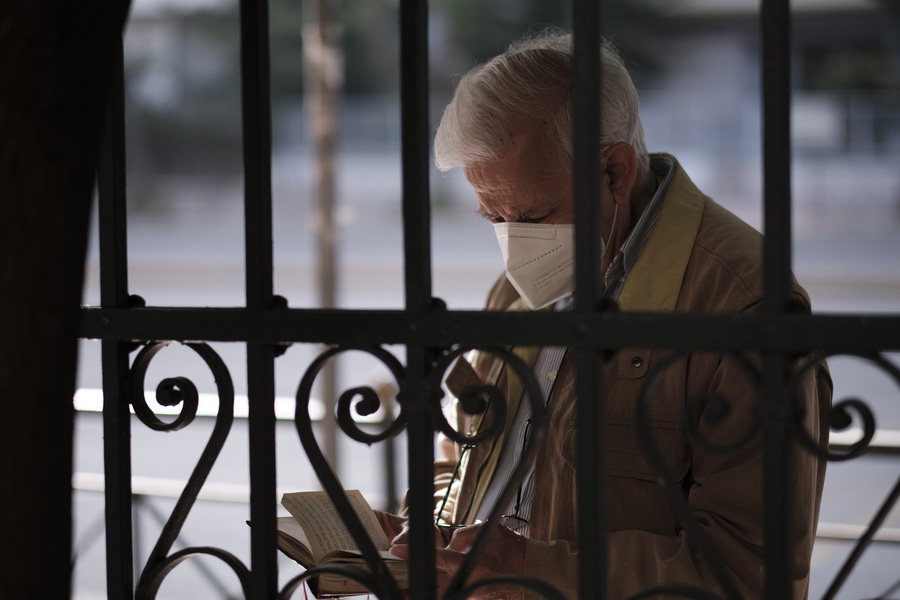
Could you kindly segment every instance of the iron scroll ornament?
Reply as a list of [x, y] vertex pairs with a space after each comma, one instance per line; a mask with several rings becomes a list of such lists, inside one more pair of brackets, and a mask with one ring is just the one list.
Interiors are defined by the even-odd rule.
[[[796, 410], [794, 426], [797, 437], [807, 450], [830, 461], [844, 461], [859, 457], [866, 452], [876, 433], [876, 424], [874, 414], [866, 403], [857, 398], [848, 398], [834, 403], [827, 416], [827, 422], [830, 429], [836, 431], [846, 430], [854, 423], [854, 413], [862, 424], [859, 439], [852, 443], [845, 452], [834, 452], [829, 448], [821, 448], [812, 438], [803, 425], [803, 414]], [[831, 600], [837, 596], [853, 569], [872, 542], [877, 532], [900, 498], [900, 477], [882, 502], [865, 531], [859, 539], [823, 596], [823, 600]], [[889, 360], [880, 354], [861, 354], [833, 353], [828, 355], [814, 356], [803, 365], [794, 376], [791, 387], [791, 397], [795, 407], [799, 405], [799, 390], [804, 378], [810, 375], [815, 368], [829, 358], [840, 356], [847, 356], [864, 359], [886, 372], [898, 387], [900, 387], [900, 369]], [[887, 592], [880, 597], [888, 596]]]
[[405, 427], [404, 398], [412, 394], [425, 394], [432, 427], [457, 443], [473, 444], [488, 440], [502, 428], [506, 418], [506, 400], [494, 385], [477, 385], [465, 391], [459, 398], [467, 414], [478, 414], [491, 410], [495, 411], [491, 426], [473, 436], [467, 436], [457, 431], [449, 424], [441, 408], [441, 383], [449, 367], [467, 351], [476, 350], [491, 353], [507, 363], [521, 380], [534, 413], [533, 432], [521, 461], [485, 525], [447, 589], [446, 599], [463, 599], [478, 589], [500, 584], [524, 585], [549, 600], [562, 600], [563, 596], [554, 588], [534, 578], [513, 575], [486, 579], [466, 587], [464, 585], [498, 525], [504, 506], [510, 502], [534, 458], [546, 432], [545, 411], [541, 393], [530, 367], [510, 351], [498, 348], [471, 348], [455, 347], [442, 354], [431, 366], [427, 379], [427, 389], [420, 391], [405, 389], [405, 368], [392, 354], [380, 347], [358, 347], [334, 346], [325, 351], [312, 363], [302, 379], [297, 394], [295, 424], [303, 447], [321, 483], [365, 559], [370, 572], [347, 565], [331, 565], [315, 567], [290, 580], [278, 596], [282, 600], [289, 599], [305, 580], [327, 572], [339, 574], [361, 583], [383, 598], [404, 598], [395, 581], [391, 576], [344, 494], [343, 487], [325, 459], [312, 431], [310, 412], [311, 392], [314, 380], [326, 362], [341, 352], [354, 351], [366, 352], [379, 360], [388, 368], [398, 385], [399, 414], [380, 432], [373, 434], [361, 431], [352, 419], [351, 410], [354, 400], [357, 413], [364, 416], [374, 413], [381, 407], [381, 400], [374, 388], [356, 387], [341, 393], [336, 408], [339, 427], [354, 440], [370, 444], [398, 435]]
[[[227, 438], [234, 416], [234, 389], [228, 369], [217, 353], [205, 343], [189, 343], [184, 344], [199, 355], [211, 370], [216, 382], [218, 398], [218, 409], [213, 430], [197, 464], [188, 480], [143, 569], [135, 591], [136, 599], [155, 598], [161, 584], [170, 571], [189, 558], [205, 555], [217, 558], [226, 563], [237, 575], [245, 595], [249, 595], [250, 571], [237, 557], [222, 549], [207, 547], [193, 547], [168, 555], [200, 491]], [[157, 402], [164, 406], [182, 405], [181, 411], [174, 421], [168, 423], [160, 420], [149, 406], [144, 395], [144, 382], [147, 369], [154, 356], [172, 342], [158, 341], [146, 344], [136, 357], [131, 368], [131, 403], [137, 416], [145, 425], [157, 431], [168, 432], [180, 430], [190, 424], [196, 416], [198, 407], [198, 395], [196, 387], [188, 378], [174, 377], [165, 379], [156, 387]]]
[[[279, 598], [289, 598], [305, 579], [329, 572], [341, 575], [363, 584], [380, 597], [401, 599], [402, 595], [396, 582], [388, 570], [344, 493], [344, 489], [338, 478], [329, 465], [314, 436], [310, 411], [312, 387], [317, 375], [328, 361], [342, 352], [357, 351], [368, 353], [383, 363], [397, 382], [405, 379], [405, 370], [402, 364], [389, 352], [380, 347], [350, 347], [334, 346], [321, 353], [308, 368], [301, 381], [297, 392], [294, 423], [304, 450], [324, 490], [328, 495], [366, 562], [370, 572], [347, 565], [335, 565], [317, 566], [290, 580], [280, 593]], [[405, 421], [402, 410], [386, 428], [377, 434], [370, 434], [359, 429], [352, 417], [351, 409], [355, 400], [357, 413], [364, 416], [375, 413], [381, 405], [381, 400], [376, 391], [370, 387], [356, 387], [341, 393], [336, 408], [338, 426], [353, 439], [370, 445], [397, 435], [404, 429]]]
[[[862, 423], [860, 438], [851, 445], [846, 452], [833, 452], [829, 449], [820, 447], [803, 426], [802, 421], [804, 414], [795, 410], [794, 428], [801, 443], [811, 452], [830, 461], [841, 461], [853, 459], [865, 453], [873, 439], [876, 431], [875, 417], [868, 405], [858, 398], [848, 398], [833, 403], [832, 407], [827, 416], [827, 422], [830, 429], [836, 431], [846, 430], [854, 423], [854, 413]], [[795, 407], [799, 406], [799, 390], [804, 378], [809, 376], [813, 370], [830, 358], [841, 356], [847, 356], [864, 359], [886, 372], [900, 388], [900, 369], [890, 361], [880, 355], [833, 353], [831, 354], [811, 357], [794, 375], [791, 386], [791, 397]]]
[[[636, 408], [637, 433], [639, 445], [652, 472], [657, 476], [667, 495], [671, 506], [692, 544], [698, 549], [726, 598], [741, 598], [735, 584], [714, 546], [703, 531], [681, 488], [673, 478], [653, 434], [651, 422], [652, 392], [654, 385], [664, 372], [689, 356], [691, 352], [679, 351], [669, 356], [650, 372], [640, 391]], [[716, 394], [705, 394], [691, 398], [685, 403], [683, 418], [687, 431], [696, 444], [713, 453], [728, 453], [748, 443], [759, 432], [761, 425], [756, 415], [737, 441], [727, 444], [718, 444], [704, 437], [693, 421], [692, 412], [701, 404], [712, 408], [711, 415], [718, 420], [726, 418], [731, 410], [727, 401]], [[701, 588], [684, 584], [670, 585], [663, 584], [646, 589], [630, 598], [632, 600], [658, 595], [666, 595], [704, 600], [721, 599], [721, 597]], [[746, 378], [755, 398], [754, 404], [758, 406], [762, 395], [761, 378], [756, 368], [743, 356], [725, 352], [722, 356], [730, 360]]]

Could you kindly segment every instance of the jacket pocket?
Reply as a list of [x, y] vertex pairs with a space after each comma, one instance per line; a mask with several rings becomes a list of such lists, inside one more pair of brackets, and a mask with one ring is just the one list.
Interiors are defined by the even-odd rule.
[[[661, 474], [655, 471], [647, 459], [646, 449], [642, 448], [638, 438], [638, 428], [632, 410], [630, 415], [616, 414], [616, 410], [608, 410], [606, 415], [605, 468], [608, 477], [625, 477], [658, 482]], [[650, 428], [653, 442], [662, 458], [668, 472], [676, 482], [681, 482], [689, 471], [691, 462], [688, 441], [681, 411], [666, 409], [656, 409], [651, 413]], [[563, 458], [573, 469], [577, 469], [577, 430], [573, 427], [566, 432], [563, 448]]]
[[656, 408], [651, 410], [649, 421], [650, 442], [647, 448], [643, 446], [638, 436], [639, 427], [632, 408], [626, 415], [611, 411], [607, 412], [606, 472], [609, 477], [628, 477], [657, 482], [663, 474], [653, 467], [647, 456], [655, 453], [663, 462], [658, 468], [664, 468], [676, 482], [682, 481], [690, 468], [690, 449], [682, 411], [663, 408]]

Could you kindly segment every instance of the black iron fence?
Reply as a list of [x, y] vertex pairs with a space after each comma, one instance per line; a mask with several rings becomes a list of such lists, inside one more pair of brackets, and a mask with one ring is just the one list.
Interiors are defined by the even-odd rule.
[[[82, 308], [82, 337], [102, 340], [104, 409], [107, 581], [109, 598], [152, 598], [170, 570], [198, 554], [218, 558], [235, 572], [247, 598], [290, 598], [302, 581], [322, 570], [307, 571], [279, 589], [276, 565], [276, 518], [274, 372], [276, 360], [288, 344], [303, 342], [329, 345], [298, 382], [296, 427], [308, 457], [364, 553], [373, 574], [348, 571], [381, 598], [402, 597], [371, 545], [312, 435], [308, 408], [311, 386], [324, 362], [348, 350], [364, 351], [383, 363], [397, 381], [397, 416], [376, 434], [356, 427], [351, 412], [373, 412], [381, 403], [373, 389], [350, 389], [337, 400], [338, 421], [345, 434], [365, 443], [381, 443], [397, 434], [407, 436], [412, 598], [434, 598], [436, 581], [432, 498], [435, 431], [462, 439], [444, 420], [438, 404], [440, 380], [453, 360], [471, 348], [485, 348], [505, 358], [529, 381], [528, 369], [504, 348], [551, 345], [568, 346], [577, 357], [579, 431], [578, 456], [579, 597], [604, 598], [607, 582], [603, 463], [603, 385], [600, 367], [605, 352], [625, 346], [757, 355], [763, 359], [753, 370], [759, 387], [759, 430], [765, 445], [765, 598], [792, 598], [791, 465], [785, 458], [805, 436], [795, 422], [785, 370], [786, 359], [811, 352], [865, 356], [900, 383], [900, 371], [882, 353], [900, 348], [900, 318], [891, 316], [797, 314], [791, 310], [790, 16], [788, 1], [762, 1], [765, 233], [765, 301], [755, 315], [618, 313], [613, 305], [603, 304], [594, 265], [598, 263], [601, 218], [597, 205], [599, 150], [599, 2], [575, 0], [575, 180], [577, 241], [576, 310], [570, 313], [485, 313], [449, 310], [432, 293], [429, 197], [429, 158], [427, 1], [401, 0], [401, 86], [405, 303], [403, 310], [293, 310], [273, 290], [272, 232], [267, 7], [265, 0], [241, 0], [241, 23], [245, 198], [246, 306], [239, 308], [157, 308], [129, 294], [126, 262], [123, 97], [121, 84], [113, 94], [100, 170], [101, 306]], [[181, 408], [178, 418], [164, 422], [155, 416], [144, 398], [144, 373], [155, 355], [171, 340], [186, 342], [207, 364], [217, 379], [219, 409], [212, 435], [146, 563], [133, 565], [130, 409], [151, 429], [167, 431], [189, 426], [197, 410], [197, 390], [190, 380], [173, 376], [158, 384], [157, 401]], [[174, 550], [175, 542], [224, 441], [233, 418], [234, 391], [228, 369], [208, 341], [242, 342], [247, 346], [251, 545], [249, 565], [224, 548], [197, 546]], [[871, 412], [863, 402], [840, 402], [832, 412], [831, 425], [842, 428], [855, 419], [863, 431], [842, 458], [864, 453], [875, 431]], [[478, 541], [449, 591], [455, 599], [469, 594], [462, 586], [484, 545]], [[655, 592], [707, 598], [709, 591], [666, 585]], [[727, 575], [713, 567], [726, 597], [737, 596]], [[529, 578], [519, 582], [551, 598], [560, 596]], [[391, 343], [405, 346], [405, 364], [384, 348]], [[877, 521], [861, 536], [860, 553], [881, 523]], [[896, 502], [899, 485], [883, 502], [886, 511]], [[536, 414], [536, 439], [543, 426]], [[692, 517], [681, 513], [688, 529]], [[715, 567], [715, 555], [704, 557]]]

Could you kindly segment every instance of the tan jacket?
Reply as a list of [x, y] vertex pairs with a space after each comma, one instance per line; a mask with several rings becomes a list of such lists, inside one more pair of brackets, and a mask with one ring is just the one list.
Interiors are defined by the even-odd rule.
[[[698, 443], [685, 429], [686, 414], [709, 442], [724, 445], [737, 441], [754, 429], [754, 385], [736, 362], [714, 353], [695, 353], [678, 359], [661, 373], [650, 393], [652, 431], [673, 477], [678, 481], [691, 509], [745, 598], [761, 598], [764, 581], [762, 446], [760, 433], [734, 451], [719, 454]], [[604, 365], [606, 442], [605, 446], [609, 598], [624, 598], [654, 585], [677, 582], [717, 590], [710, 572], [688, 539], [665, 494], [643, 456], [636, 437], [635, 405], [649, 374], [673, 353], [662, 349], [628, 348], [616, 352]], [[744, 312], [754, 310], [762, 295], [761, 235], [698, 191], [677, 163], [658, 221], [619, 298], [622, 311]], [[577, 598], [576, 415], [574, 352], [566, 354], [548, 406], [546, 439], [536, 458], [533, 500], [524, 573], [555, 585], [569, 598]], [[825, 472], [825, 462], [794, 445], [793, 521], [795, 598], [805, 598], [808, 582], [809, 566]], [[469, 452], [447, 513], [458, 523], [471, 522], [493, 471], [503, 439], [482, 444]], [[801, 384], [806, 432], [824, 448], [829, 430], [822, 420], [831, 402], [831, 382], [824, 362]], [[470, 383], [499, 379], [498, 388], [507, 390], [505, 371], [486, 351], [473, 358], [474, 371], [461, 361], [448, 378], [448, 386], [456, 395]], [[486, 310], [506, 310], [519, 298], [504, 276], [490, 293]], [[460, 448], [445, 442], [446, 461], [437, 464], [436, 487], [445, 487]], [[731, 412], [714, 426], [703, 416], [713, 395], [726, 399]], [[470, 417], [457, 409], [458, 427], [465, 432]], [[809, 308], [808, 295], [795, 283], [795, 297]], [[757, 355], [746, 358], [758, 366]]]

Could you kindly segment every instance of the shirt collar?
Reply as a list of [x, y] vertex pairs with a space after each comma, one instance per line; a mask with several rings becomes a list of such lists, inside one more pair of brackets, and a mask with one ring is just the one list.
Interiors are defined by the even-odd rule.
[[604, 279], [606, 297], [613, 299], [617, 298], [623, 286], [625, 279], [637, 260], [659, 215], [662, 204], [674, 172], [675, 163], [670, 157], [656, 155], [650, 158], [650, 170], [657, 178], [659, 182], [655, 193], [649, 204], [628, 236], [607, 270]]

